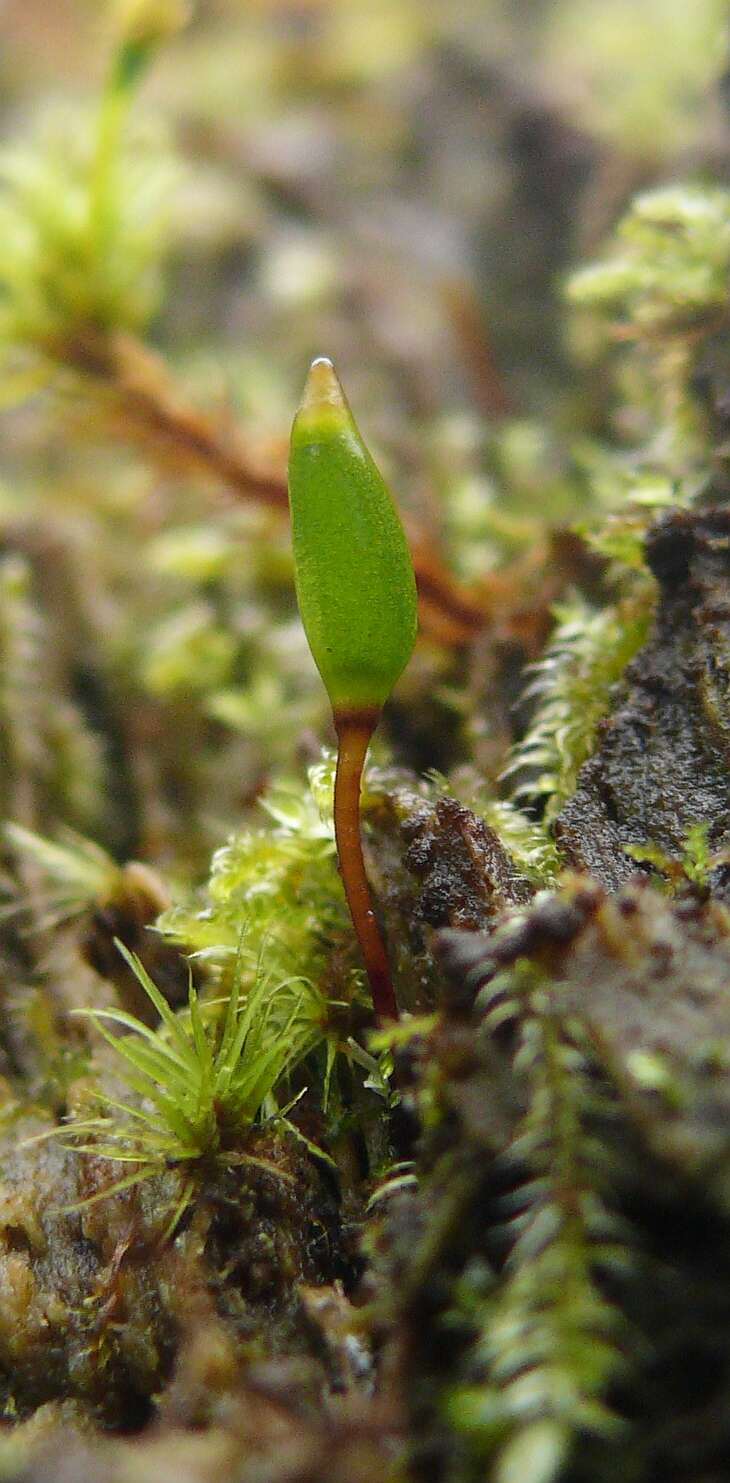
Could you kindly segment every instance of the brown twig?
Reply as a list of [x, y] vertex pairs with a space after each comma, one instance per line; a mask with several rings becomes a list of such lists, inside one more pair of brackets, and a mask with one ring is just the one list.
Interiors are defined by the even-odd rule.
[[164, 452], [193, 464], [241, 497], [285, 511], [287, 507], [286, 479], [280, 474], [257, 467], [237, 428], [222, 417], [212, 417], [192, 407], [178, 391], [163, 360], [133, 337], [118, 334], [113, 336], [89, 335], [65, 345], [64, 359], [77, 371], [97, 381], [118, 403], [130, 431], [138, 437], [151, 438]]
[[[157, 458], [164, 456], [211, 477], [238, 500], [253, 501], [285, 516], [289, 503], [282, 451], [267, 466], [257, 461], [232, 420], [198, 411], [182, 395], [163, 360], [134, 337], [93, 332], [54, 348], [57, 360], [92, 381], [107, 395], [124, 437], [149, 444]], [[466, 588], [454, 578], [423, 529], [406, 517], [405, 522], [418, 586], [420, 633], [447, 648], [470, 646], [486, 628], [499, 639], [519, 643], [530, 657], [536, 657], [550, 627], [550, 607], [564, 588], [567, 576], [574, 569], [577, 552], [571, 550], [568, 574], [554, 540], [540, 543], [505, 568], [485, 574], [478, 587]]]
[[468, 279], [453, 275], [442, 279], [438, 285], [441, 298], [448, 315], [453, 333], [460, 347], [463, 362], [469, 376], [474, 401], [480, 412], [488, 419], [499, 422], [515, 411], [513, 400], [504, 382], [490, 341], [485, 314], [473, 286]]
[[[191, 406], [176, 386], [163, 360], [134, 337], [90, 332], [58, 347], [58, 360], [99, 384], [123, 416], [125, 436], [151, 443], [156, 452], [192, 465], [228, 489], [237, 499], [251, 500], [283, 513], [288, 507], [286, 475], [282, 467], [266, 467], [256, 461], [234, 423], [224, 417], [208, 415]], [[483, 598], [460, 587], [420, 532], [410, 524], [408, 529], [419, 593], [421, 626], [426, 635], [449, 645], [467, 645], [484, 628], [487, 618]]]

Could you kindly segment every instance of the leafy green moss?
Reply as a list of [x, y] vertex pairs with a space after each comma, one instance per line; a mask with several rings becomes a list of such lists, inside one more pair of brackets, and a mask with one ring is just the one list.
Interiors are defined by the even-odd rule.
[[[97, 1115], [72, 1117], [60, 1133], [73, 1149], [134, 1167], [132, 1172], [101, 1195], [103, 1199], [172, 1165], [235, 1157], [255, 1119], [280, 1112], [275, 1094], [294, 1069], [324, 1039], [327, 1005], [316, 985], [301, 978], [274, 982], [262, 972], [244, 999], [235, 973], [225, 1005], [201, 1004], [191, 984], [187, 1011], [173, 1012], [138, 958], [119, 947], [158, 1014], [160, 1025], [155, 1031], [122, 1010], [79, 1010], [90, 1018], [118, 1058], [120, 1081], [133, 1096], [122, 1101], [98, 1091], [94, 1094], [102, 1109]], [[107, 1026], [121, 1027], [125, 1034], [115, 1036]]]
[[555, 846], [543, 822], [532, 819], [513, 802], [508, 800], [491, 799], [486, 801], [475, 801], [474, 808], [495, 831], [521, 872], [536, 884], [545, 887], [554, 883], [559, 870], [559, 857]]
[[534, 677], [525, 695], [535, 703], [535, 711], [527, 733], [514, 749], [505, 777], [516, 782], [515, 799], [544, 799], [544, 820], [549, 823], [574, 791], [579, 768], [591, 753], [598, 723], [609, 707], [611, 690], [645, 639], [651, 612], [651, 594], [646, 592], [643, 600], [630, 600], [596, 611], [579, 599], [557, 609], [558, 624], [545, 657], [534, 666]]
[[253, 980], [261, 963], [274, 980], [283, 980], [294, 974], [318, 983], [332, 981], [335, 999], [358, 996], [363, 979], [355, 955], [349, 916], [336, 864], [332, 817], [333, 759], [328, 757], [308, 770], [309, 790], [294, 782], [272, 787], [260, 802], [271, 821], [268, 828], [247, 829], [233, 835], [213, 857], [210, 878], [199, 900], [175, 906], [159, 920], [160, 930], [208, 963], [226, 983], [238, 959], [247, 982]]
[[0, 355], [6, 364], [3, 390], [6, 401], [40, 387], [64, 364], [83, 369], [86, 356], [93, 360], [94, 348], [87, 340], [97, 332], [140, 330], [147, 325], [159, 302], [162, 288], [161, 267], [166, 248], [168, 206], [173, 176], [172, 161], [160, 140], [129, 124], [129, 111], [135, 86], [159, 42], [183, 23], [183, 5], [130, 5], [119, 12], [117, 45], [99, 106], [93, 113], [68, 109], [49, 113], [33, 142], [6, 147], [0, 156]]
[[622, 325], [638, 337], [679, 336], [714, 327], [727, 302], [727, 276], [730, 265], [730, 192], [678, 184], [638, 196], [618, 227], [613, 254], [603, 261], [574, 273], [567, 288], [570, 301]]
[[595, 1188], [596, 1174], [582, 1149], [581, 1110], [589, 1101], [580, 1054], [563, 1039], [559, 1026], [540, 1012], [525, 1025], [516, 1065], [530, 1084], [530, 1105], [513, 1144], [512, 1156], [529, 1170], [529, 1176], [510, 1198], [507, 1232], [513, 1239], [501, 1287], [487, 1298], [480, 1315], [481, 1334], [469, 1361], [483, 1376], [480, 1388], [463, 1387], [452, 1392], [447, 1405], [452, 1422], [471, 1436], [477, 1449], [494, 1457], [494, 1476], [502, 1483], [519, 1476], [526, 1483], [546, 1483], [557, 1475], [581, 1432], [610, 1433], [617, 1424], [601, 1402], [609, 1381], [620, 1366], [620, 1314], [602, 1297], [596, 1273], [616, 1256], [609, 1242], [610, 1226]]
[[651, 841], [627, 845], [626, 852], [634, 861], [651, 865], [664, 879], [668, 889], [673, 892], [684, 882], [688, 881], [701, 888], [707, 888], [711, 871], [714, 865], [722, 863], [722, 856], [714, 857], [709, 844], [709, 822], [697, 821], [688, 827], [681, 858], [672, 857]]

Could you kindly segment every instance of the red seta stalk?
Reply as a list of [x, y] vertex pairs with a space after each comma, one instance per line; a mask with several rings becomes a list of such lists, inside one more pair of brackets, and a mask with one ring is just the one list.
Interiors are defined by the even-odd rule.
[[360, 816], [360, 800], [362, 773], [369, 743], [379, 719], [380, 711], [342, 711], [334, 717], [338, 743], [338, 752], [334, 793], [334, 824], [340, 870], [355, 932], [361, 949], [371, 988], [375, 1016], [378, 1022], [398, 1019], [398, 1010], [386, 952], [375, 916], [366, 874], [362, 848]]

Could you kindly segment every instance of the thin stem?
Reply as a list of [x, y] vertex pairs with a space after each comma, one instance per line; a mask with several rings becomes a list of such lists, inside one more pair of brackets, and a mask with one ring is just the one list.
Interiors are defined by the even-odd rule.
[[351, 915], [370, 983], [376, 1018], [380, 1021], [398, 1018], [398, 1011], [386, 952], [374, 913], [363, 857], [360, 818], [360, 796], [363, 767], [370, 739], [379, 719], [379, 712], [364, 711], [335, 715], [335, 727], [338, 739], [338, 752], [334, 796], [334, 824], [340, 870]]
[[103, 258], [113, 227], [113, 217], [116, 176], [122, 136], [132, 102], [135, 83], [143, 61], [143, 53], [138, 46], [128, 43], [119, 48], [113, 59], [111, 70], [101, 98], [90, 188], [89, 210], [94, 266], [104, 268]]

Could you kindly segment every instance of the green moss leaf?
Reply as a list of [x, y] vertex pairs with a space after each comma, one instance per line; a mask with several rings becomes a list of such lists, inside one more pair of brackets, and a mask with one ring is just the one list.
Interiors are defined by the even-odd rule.
[[551, 1419], [537, 1422], [518, 1434], [505, 1451], [500, 1459], [496, 1475], [497, 1483], [550, 1483], [557, 1473], [564, 1459], [568, 1439], [565, 1428]]

